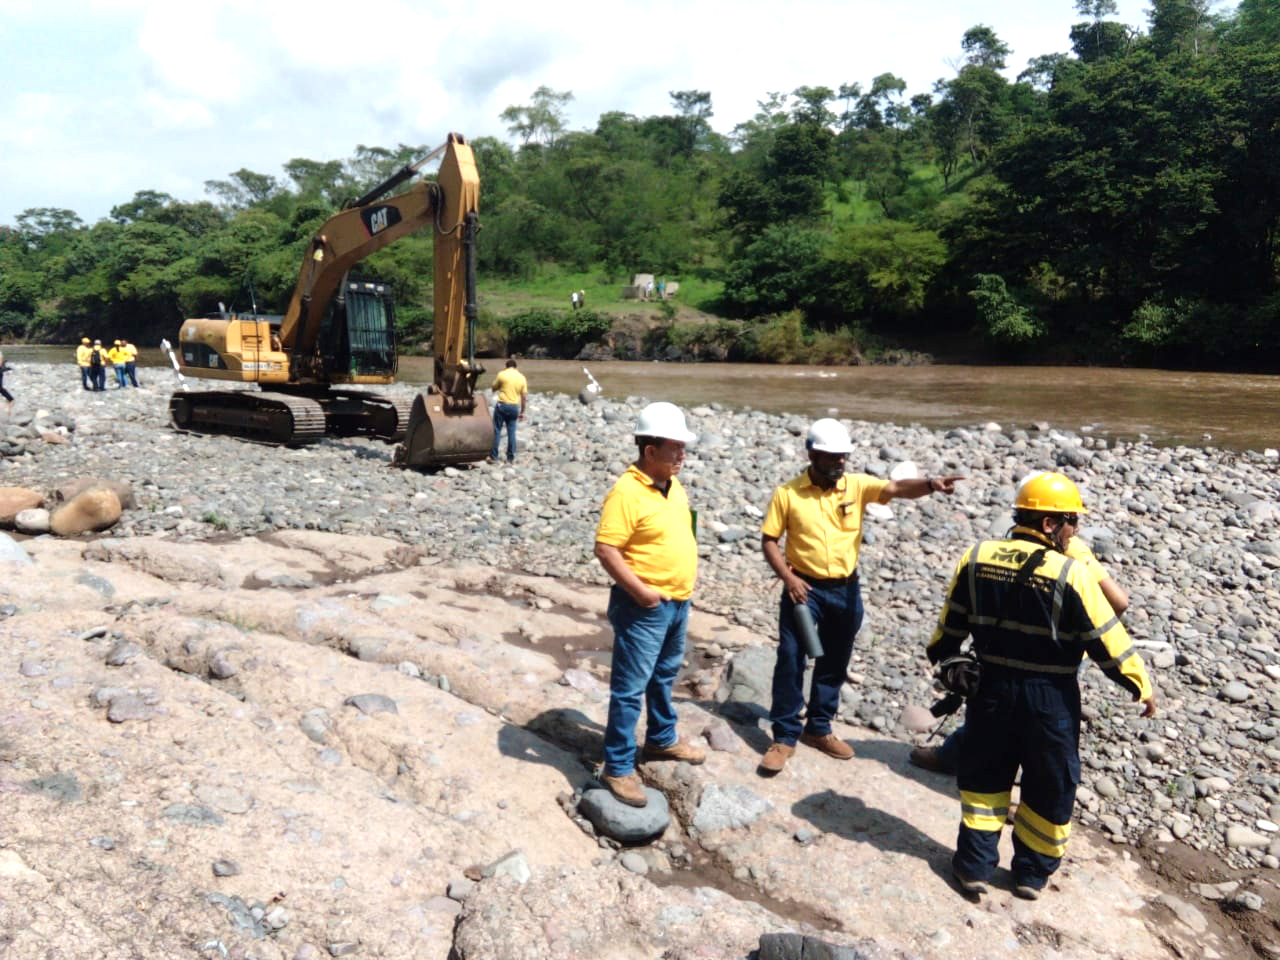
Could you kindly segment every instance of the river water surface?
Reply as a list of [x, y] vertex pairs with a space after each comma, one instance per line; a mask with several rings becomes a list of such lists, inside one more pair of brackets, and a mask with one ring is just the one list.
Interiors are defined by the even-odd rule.
[[[953, 365], [831, 367], [607, 361], [585, 364], [609, 397], [642, 396], [689, 406], [716, 401], [734, 408], [941, 427], [966, 426], [992, 421], [1007, 427], [1046, 422], [1054, 427], [1122, 439], [1147, 438], [1158, 444], [1212, 445], [1237, 450], [1280, 448], [1280, 376], [1204, 373], [1093, 367], [988, 367]], [[533, 390], [576, 394], [587, 382], [583, 362], [532, 359], [518, 361]], [[72, 360], [74, 347], [14, 345], [5, 348], [6, 359], [16, 367], [5, 385], [20, 393], [22, 362], [67, 362], [69, 387], [80, 382]], [[159, 350], [142, 350], [139, 361], [147, 381], [175, 382], [167, 360]], [[432, 379], [431, 358], [411, 356], [400, 359], [400, 380], [425, 385]], [[502, 359], [485, 359], [485, 386], [502, 367]], [[536, 397], [529, 413], [536, 417]]]

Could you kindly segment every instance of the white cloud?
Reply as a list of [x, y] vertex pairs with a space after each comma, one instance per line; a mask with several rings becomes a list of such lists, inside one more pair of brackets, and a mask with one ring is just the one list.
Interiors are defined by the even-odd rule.
[[[963, 30], [979, 22], [990, 24], [1013, 49], [1010, 76], [1036, 54], [1068, 50], [1068, 28], [1076, 18], [1070, 0], [936, 0], [837, 2], [833, 0], [704, 0], [700, 3], [497, 0], [461, 7], [415, 0], [205, 0], [191, 4], [162, 0], [0, 0], [0, 216], [1, 223], [29, 205], [70, 206], [92, 221], [140, 189], [162, 189], [189, 200], [202, 198], [202, 183], [242, 167], [280, 176], [280, 164], [293, 157], [345, 159], [358, 145], [439, 144], [447, 131], [506, 137], [501, 109], [526, 102], [539, 84], [575, 94], [566, 111], [572, 129], [592, 129], [601, 113], [616, 110], [642, 116], [670, 112], [669, 90], [710, 90], [716, 128], [725, 133], [755, 113], [757, 100], [804, 85], [864, 84], [885, 70], [903, 76], [914, 94], [950, 72], [946, 60], [958, 56]], [[1121, 0], [1121, 19], [1145, 27], [1144, 0]], [[68, 171], [57, 157], [69, 155], [96, 172], [90, 183]]]

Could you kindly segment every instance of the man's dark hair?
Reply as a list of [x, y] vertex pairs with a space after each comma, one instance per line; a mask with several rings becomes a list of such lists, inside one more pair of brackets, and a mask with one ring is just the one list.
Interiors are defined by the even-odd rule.
[[515, 359], [508, 359], [505, 364], [506, 368], [517, 368], [517, 363]]
[[661, 447], [663, 442], [662, 438], [650, 436], [637, 435], [635, 438], [640, 458], [644, 457], [644, 451], [647, 446]]
[[1060, 517], [1060, 513], [1019, 508], [1014, 511], [1014, 521], [1017, 525], [1029, 527], [1039, 530], [1043, 519], [1047, 517], [1056, 519]]

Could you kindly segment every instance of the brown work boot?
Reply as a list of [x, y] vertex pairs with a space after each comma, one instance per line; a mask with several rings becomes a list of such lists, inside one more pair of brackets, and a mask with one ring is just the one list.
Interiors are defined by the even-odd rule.
[[613, 796], [623, 803], [635, 807], [645, 807], [648, 802], [643, 783], [637, 773], [633, 772], [622, 776], [603, 775], [600, 780]]
[[795, 746], [774, 741], [764, 755], [758, 767], [758, 772], [766, 776], [773, 776], [781, 772], [787, 761], [795, 752]]
[[848, 744], [841, 740], [832, 733], [823, 735], [811, 734], [803, 734], [800, 738], [800, 742], [815, 748], [835, 759], [842, 760], [851, 759], [854, 755], [854, 751]]
[[939, 748], [934, 747], [920, 746], [912, 749], [909, 756], [910, 763], [928, 771], [943, 774], [948, 772], [943, 767]]
[[660, 761], [665, 760], [684, 761], [696, 766], [705, 762], [706, 756], [705, 751], [685, 741], [678, 740], [674, 743], [666, 746], [657, 746], [646, 743], [643, 749], [643, 759], [647, 761]]

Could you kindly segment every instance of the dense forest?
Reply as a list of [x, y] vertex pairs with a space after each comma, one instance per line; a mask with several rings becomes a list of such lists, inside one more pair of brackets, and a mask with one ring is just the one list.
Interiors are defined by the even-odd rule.
[[[707, 326], [757, 345], [736, 355], [766, 359], [841, 359], [870, 344], [965, 344], [970, 354], [995, 359], [1280, 370], [1280, 0], [1244, 0], [1231, 13], [1211, 14], [1209, 0], [1153, 0], [1143, 27], [1116, 22], [1114, 0], [1076, 0], [1069, 54], [1037, 55], [1013, 79], [1008, 47], [993, 27], [977, 24], [958, 38], [953, 75], [912, 96], [896, 75], [764, 95], [756, 115], [725, 136], [712, 130], [712, 92], [673, 91], [668, 115], [603, 114], [592, 131], [567, 130], [564, 111], [573, 94], [544, 87], [502, 113], [512, 140], [473, 140], [482, 182], [481, 278], [516, 283], [558, 273], [596, 276], [613, 286], [642, 269], [706, 292], [695, 305], [724, 320]], [[427, 151], [403, 144], [394, 149], [360, 146], [347, 161], [291, 160], [279, 177], [243, 169], [206, 184], [209, 199], [191, 203], [143, 190], [91, 226], [66, 209], [27, 209], [0, 230], [0, 337], [67, 340], [93, 328], [152, 344], [173, 333], [182, 317], [206, 314], [223, 303], [277, 310], [288, 300], [305, 244], [341, 203]], [[406, 338], [419, 337], [429, 322], [431, 237], [425, 231], [371, 257], [366, 271], [396, 285], [399, 323]]]

